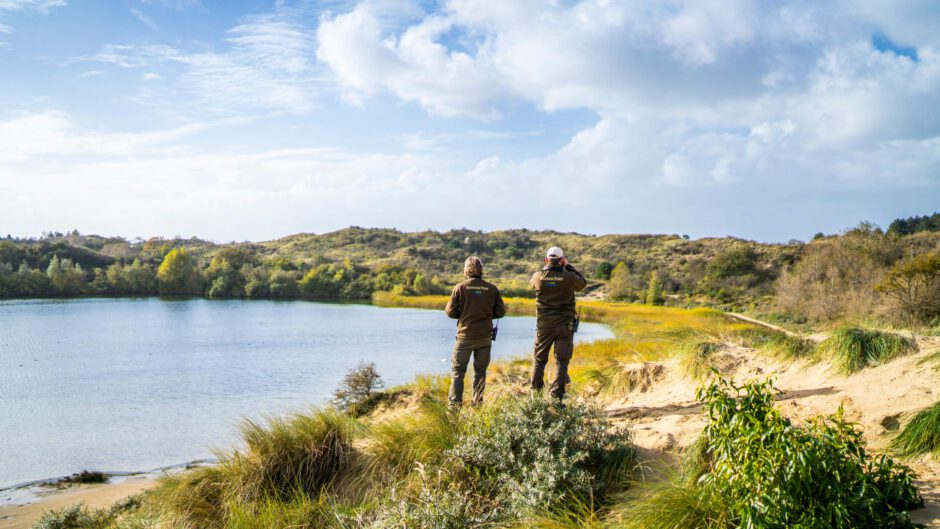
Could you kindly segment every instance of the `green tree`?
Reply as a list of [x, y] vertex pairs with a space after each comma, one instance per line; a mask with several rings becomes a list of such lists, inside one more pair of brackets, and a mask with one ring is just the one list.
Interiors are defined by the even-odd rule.
[[940, 315], [940, 253], [931, 253], [916, 256], [898, 263], [891, 268], [882, 280], [876, 285], [876, 289], [894, 299], [898, 302], [903, 316], [910, 325], [928, 322]]
[[209, 266], [204, 270], [203, 275], [205, 282], [209, 285], [208, 292], [209, 297], [215, 298], [220, 297], [240, 297], [244, 295], [247, 282], [245, 278], [236, 264], [221, 256], [216, 256], [211, 261]]
[[612, 270], [608, 284], [608, 293], [612, 299], [626, 299], [635, 300], [639, 297], [638, 293], [643, 287], [637, 284], [637, 279], [625, 262], [621, 261]]
[[597, 265], [594, 272], [594, 276], [599, 279], [605, 280], [609, 280], [614, 269], [614, 266], [611, 262], [603, 261]]
[[166, 254], [157, 271], [157, 277], [159, 284], [159, 290], [161, 294], [192, 294], [198, 292], [198, 278], [196, 273], [194, 260], [184, 246], [171, 250]]
[[662, 305], [664, 301], [662, 285], [662, 282], [657, 271], [652, 271], [650, 275], [650, 280], [646, 295], [646, 303], [652, 305]]
[[61, 295], [72, 295], [81, 293], [84, 289], [84, 283], [85, 275], [80, 264], [74, 263], [68, 258], [61, 259], [54, 255], [47, 268], [46, 273], [49, 279], [54, 292]]

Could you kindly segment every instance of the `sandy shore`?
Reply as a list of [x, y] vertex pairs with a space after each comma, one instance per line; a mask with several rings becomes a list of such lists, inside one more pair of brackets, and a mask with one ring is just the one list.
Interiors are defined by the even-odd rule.
[[[22, 500], [10, 505], [0, 505], [0, 529], [29, 529], [33, 523], [37, 521], [43, 512], [62, 508], [77, 503], [82, 502], [91, 507], [101, 508], [108, 507], [115, 502], [153, 486], [156, 482], [159, 476], [154, 474], [122, 477], [112, 483], [89, 485], [74, 485], [63, 488], [45, 487], [32, 487], [26, 490], [15, 491], [18, 495], [22, 495]], [[3, 491], [0, 495], [12, 493], [12, 491]]]

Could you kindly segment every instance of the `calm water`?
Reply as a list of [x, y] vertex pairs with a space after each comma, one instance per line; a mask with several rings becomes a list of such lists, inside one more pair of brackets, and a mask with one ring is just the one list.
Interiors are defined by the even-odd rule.
[[[306, 302], [176, 300], [142, 299], [109, 299], [0, 301], [0, 487], [69, 474], [80, 470], [139, 471], [211, 457], [210, 449], [235, 443], [235, 426], [241, 417], [260, 417], [298, 409], [327, 400], [345, 372], [361, 360], [375, 362], [387, 386], [405, 382], [420, 373], [447, 373], [455, 323], [439, 311]], [[525, 354], [530, 351], [534, 328], [533, 317], [504, 318], [493, 352], [495, 359]], [[608, 337], [610, 331], [602, 325], [583, 324], [577, 336], [580, 341]]]

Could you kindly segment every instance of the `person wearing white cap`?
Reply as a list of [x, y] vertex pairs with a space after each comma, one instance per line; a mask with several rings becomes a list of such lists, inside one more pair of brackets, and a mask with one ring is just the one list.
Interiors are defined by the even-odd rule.
[[569, 379], [567, 369], [573, 353], [573, 336], [575, 329], [576, 310], [575, 292], [583, 289], [586, 285], [586, 281], [581, 273], [568, 263], [561, 248], [554, 246], [547, 251], [544, 267], [533, 275], [530, 284], [536, 290], [537, 310], [537, 326], [534, 350], [534, 356], [530, 382], [532, 389], [540, 392], [544, 386], [544, 373], [550, 350], [554, 347], [556, 370], [550, 389], [550, 395], [561, 401], [565, 395], [565, 387]]

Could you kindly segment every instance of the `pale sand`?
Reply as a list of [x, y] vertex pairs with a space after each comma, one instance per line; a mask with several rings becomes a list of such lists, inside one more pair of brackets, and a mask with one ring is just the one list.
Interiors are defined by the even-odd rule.
[[[777, 362], [743, 348], [732, 348], [724, 357], [725, 371], [739, 381], [773, 376], [776, 387], [784, 392], [778, 400], [778, 409], [798, 422], [820, 414], [834, 414], [841, 404], [847, 419], [862, 426], [869, 449], [877, 451], [883, 449], [896, 432], [889, 429], [897, 427], [892, 418], [903, 422], [913, 413], [940, 400], [940, 368], [933, 364], [918, 365], [920, 360], [940, 349], [940, 338], [919, 340], [920, 351], [916, 354], [846, 377], [835, 372], [830, 365], [823, 362], [814, 364]], [[699, 383], [684, 377], [673, 363], [666, 362], [664, 375], [647, 392], [634, 392], [608, 406], [609, 415], [631, 426], [635, 434], [635, 440], [645, 458], [671, 460], [680, 449], [694, 442], [705, 423], [701, 406], [695, 399], [695, 391]], [[926, 508], [911, 513], [914, 519], [933, 528], [940, 528], [940, 461], [928, 455], [912, 461], [904, 461], [919, 474], [918, 484], [926, 500]]]
[[120, 482], [112, 484], [82, 485], [76, 485], [61, 489], [50, 488], [42, 492], [42, 496], [37, 501], [21, 505], [10, 505], [0, 506], [0, 529], [29, 529], [33, 523], [37, 521], [43, 512], [62, 508], [83, 501], [88, 507], [103, 508], [108, 507], [117, 501], [125, 498], [153, 486], [157, 479], [153, 474], [145, 476], [122, 478]]

